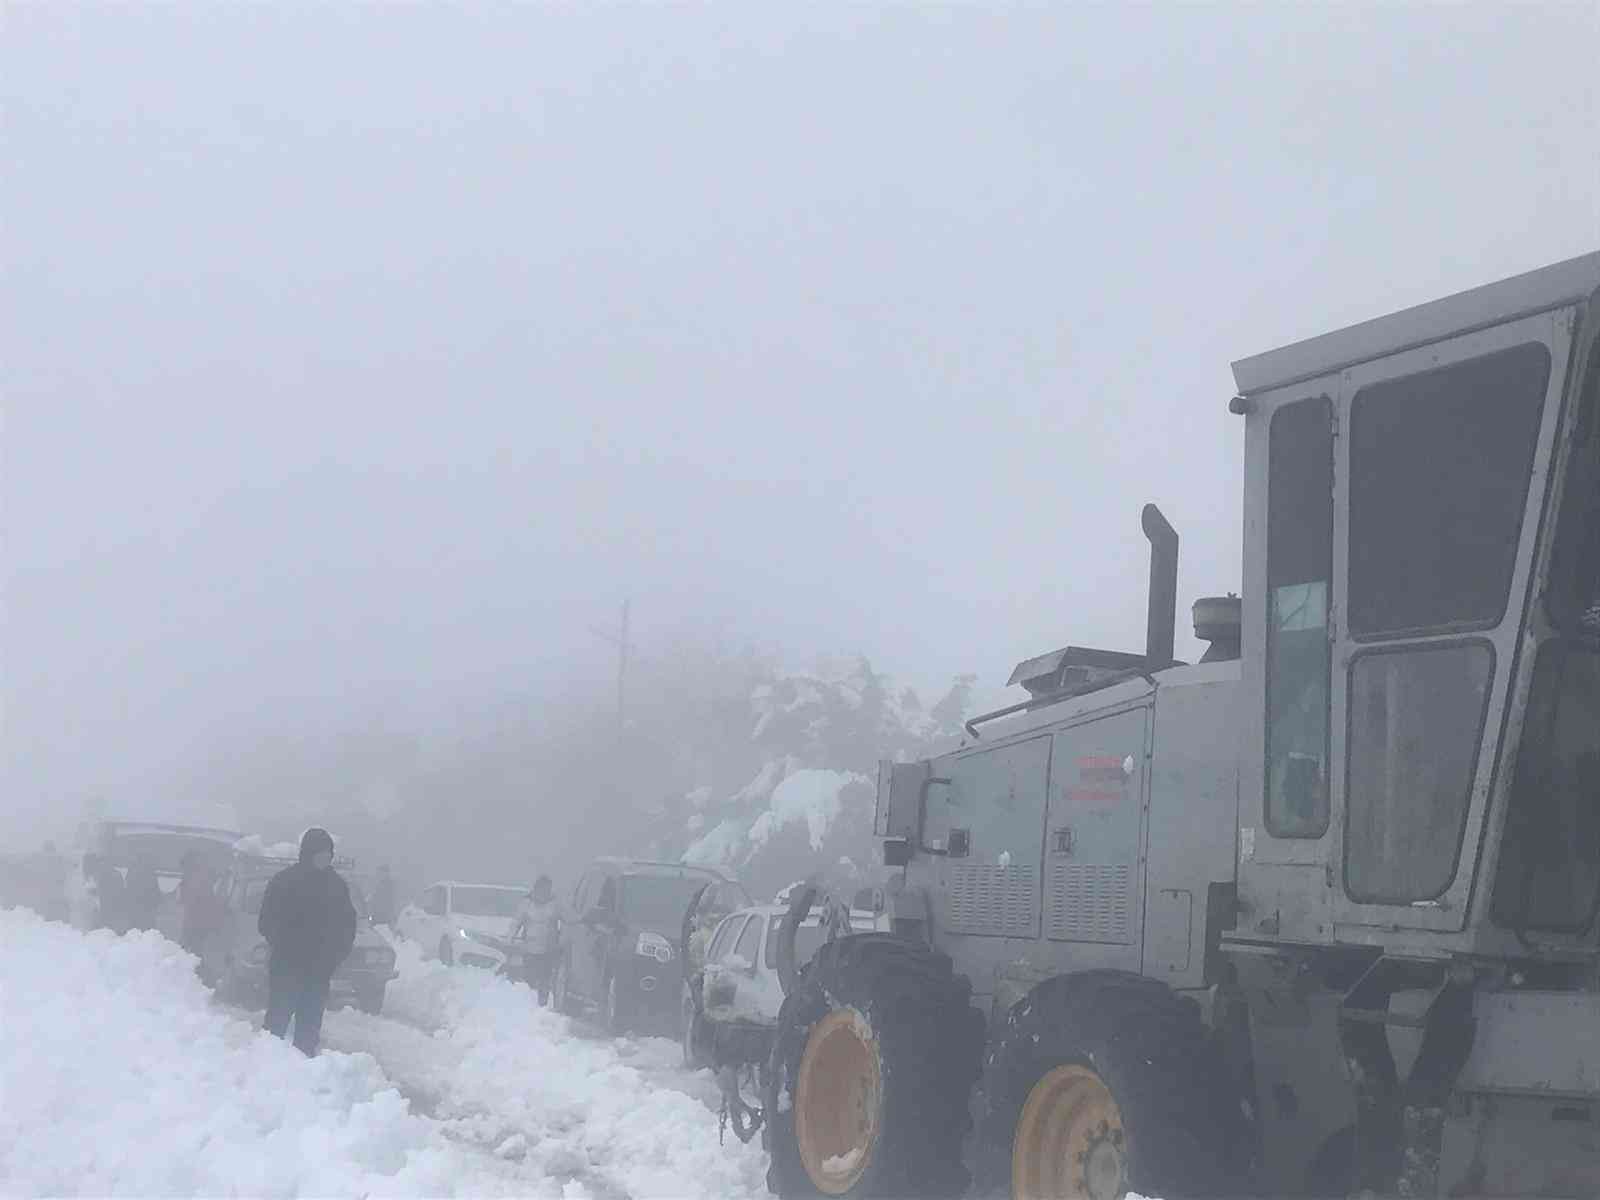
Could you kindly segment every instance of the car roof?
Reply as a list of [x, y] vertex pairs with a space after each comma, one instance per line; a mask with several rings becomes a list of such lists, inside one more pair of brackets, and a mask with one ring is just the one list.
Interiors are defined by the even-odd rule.
[[440, 880], [427, 885], [427, 888], [440, 887], [470, 887], [512, 891], [522, 893], [526, 893], [530, 890], [528, 886], [494, 883], [473, 882], [456, 880]]
[[608, 868], [625, 875], [652, 876], [692, 876], [718, 882], [733, 882], [727, 876], [713, 868], [694, 864], [604, 856], [593, 860], [592, 866]]

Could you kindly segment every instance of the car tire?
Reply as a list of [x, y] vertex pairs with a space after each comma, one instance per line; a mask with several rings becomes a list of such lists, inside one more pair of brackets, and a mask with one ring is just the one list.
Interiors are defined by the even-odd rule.
[[364, 989], [357, 995], [357, 1006], [362, 1012], [374, 1015], [380, 1015], [382, 1011], [385, 997], [386, 985], [380, 985]]
[[1047, 981], [1010, 1012], [991, 1057], [991, 1108], [983, 1142], [1003, 1159], [1008, 1153], [1012, 1195], [1074, 1194], [1078, 1191], [1124, 1189], [1150, 1196], [1216, 1196], [1236, 1193], [1248, 1164], [1249, 1130], [1230, 1075], [1192, 1000], [1177, 995], [1158, 981], [1118, 971], [1098, 970]]
[[983, 1015], [970, 1005], [970, 981], [954, 973], [949, 957], [920, 944], [881, 934], [861, 934], [824, 944], [797, 980], [781, 1008], [763, 1094], [771, 1155], [767, 1185], [777, 1196], [956, 1196], [971, 1182], [962, 1160], [962, 1145], [970, 1128], [969, 1099], [979, 1073], [983, 1039]]
[[712, 1058], [708, 1046], [711, 1030], [705, 1018], [695, 1007], [692, 1000], [686, 996], [682, 1008], [682, 1028], [681, 1041], [684, 1067], [689, 1070], [699, 1070], [712, 1066]]
[[444, 966], [454, 966], [453, 944], [447, 935], [440, 940], [438, 951], [438, 959]]

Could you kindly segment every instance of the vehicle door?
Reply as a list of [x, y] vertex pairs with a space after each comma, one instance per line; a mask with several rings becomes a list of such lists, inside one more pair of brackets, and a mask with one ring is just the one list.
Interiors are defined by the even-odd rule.
[[1141, 707], [1101, 717], [1056, 733], [1053, 746], [1045, 852], [1045, 935], [1048, 940], [1080, 944], [1074, 964], [1140, 970], [1143, 917], [1144, 830], [1147, 795], [1148, 710]]
[[603, 873], [593, 868], [584, 874], [574, 894], [572, 915], [573, 919], [569, 934], [568, 991], [587, 1000], [598, 997], [597, 974], [594, 968], [597, 933], [593, 911]]
[[712, 1019], [727, 1020], [732, 1014], [737, 987], [738, 973], [729, 967], [728, 960], [735, 948], [742, 940], [742, 934], [747, 925], [758, 918], [742, 913], [736, 913], [724, 919], [718, 927], [709, 946], [702, 989], [703, 1008]]
[[939, 926], [953, 933], [990, 937], [1037, 938], [1040, 918], [1040, 856], [1052, 738], [1045, 735], [1006, 745], [964, 753], [950, 764], [948, 775], [928, 791], [923, 839], [939, 857], [945, 909]]
[[[768, 917], [759, 914], [751, 917], [740, 934], [728, 959], [729, 974], [733, 982], [732, 1009], [739, 1019], [752, 1019], [764, 1014], [771, 1005], [763, 997], [763, 983], [775, 977], [775, 971], [764, 974], [762, 970], [762, 959], [767, 940]], [[771, 918], [775, 923], [782, 918]]]
[[599, 881], [594, 901], [587, 916], [590, 935], [590, 951], [586, 968], [590, 973], [592, 996], [598, 1000], [605, 995], [609, 980], [621, 921], [620, 908], [621, 885], [618, 877], [608, 872]]

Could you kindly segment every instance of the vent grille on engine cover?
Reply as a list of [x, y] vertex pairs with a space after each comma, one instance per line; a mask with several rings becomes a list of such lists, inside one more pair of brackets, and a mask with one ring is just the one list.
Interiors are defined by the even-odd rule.
[[1126, 865], [1078, 865], [1061, 863], [1051, 865], [1047, 906], [1047, 937], [1057, 940], [1122, 944], [1131, 944], [1130, 895], [1131, 869]]
[[961, 864], [953, 866], [947, 923], [952, 932], [1005, 936], [1035, 936], [1037, 928], [1036, 906], [1037, 884], [1036, 869], [1032, 866], [1010, 866]]

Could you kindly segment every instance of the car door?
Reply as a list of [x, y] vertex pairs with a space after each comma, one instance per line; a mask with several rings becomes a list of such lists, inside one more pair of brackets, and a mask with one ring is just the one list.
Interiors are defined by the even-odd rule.
[[595, 929], [588, 918], [598, 889], [599, 871], [591, 869], [582, 876], [574, 894], [572, 909], [572, 922], [569, 933], [567, 986], [570, 993], [591, 1000], [596, 995], [592, 967], [594, 953]]
[[586, 925], [589, 935], [589, 948], [585, 969], [589, 973], [590, 989], [587, 994], [597, 1000], [605, 995], [610, 973], [610, 958], [617, 935], [617, 923], [619, 918], [620, 884], [616, 876], [608, 872], [598, 882], [598, 888], [589, 913], [590, 920]]
[[718, 927], [708, 948], [702, 992], [703, 1008], [714, 1019], [725, 1019], [730, 1015], [736, 989], [736, 978], [728, 969], [726, 962], [750, 917], [742, 913], [736, 913], [726, 918]]
[[732, 1007], [735, 1015], [747, 1018], [764, 1010], [758, 990], [761, 960], [766, 941], [767, 917], [758, 914], [752, 916], [741, 931], [726, 961], [728, 978], [732, 981]]

